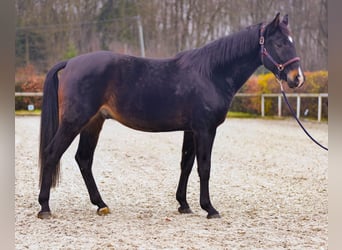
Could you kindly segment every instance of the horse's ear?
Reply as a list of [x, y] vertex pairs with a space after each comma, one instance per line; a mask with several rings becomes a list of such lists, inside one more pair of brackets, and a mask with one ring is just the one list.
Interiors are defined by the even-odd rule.
[[271, 27], [272, 25], [275, 29], [276, 28], [279, 26], [280, 20], [280, 12], [278, 12], [274, 19], [271, 23]]
[[280, 14], [279, 11], [271, 23], [269, 23], [269, 25], [267, 27], [267, 32], [268, 34], [272, 34], [278, 27], [280, 22]]
[[287, 27], [288, 23], [288, 14], [286, 14], [283, 18], [282, 23], [284, 23]]

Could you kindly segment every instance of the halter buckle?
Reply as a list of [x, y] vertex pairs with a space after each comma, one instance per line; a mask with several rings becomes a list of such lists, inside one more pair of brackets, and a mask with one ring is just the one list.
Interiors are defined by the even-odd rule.
[[259, 40], [259, 44], [262, 45], [264, 45], [264, 36], [261, 36]]

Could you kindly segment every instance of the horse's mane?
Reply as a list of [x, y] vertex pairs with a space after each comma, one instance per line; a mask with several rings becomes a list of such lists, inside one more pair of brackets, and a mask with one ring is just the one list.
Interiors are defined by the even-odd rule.
[[250, 26], [240, 31], [213, 41], [203, 46], [203, 47], [185, 51], [181, 52], [176, 55], [177, 60], [180, 67], [185, 68], [191, 67], [197, 70], [204, 76], [210, 77], [213, 67], [229, 63], [244, 55], [259, 46], [258, 42], [259, 38], [259, 30], [261, 23], [256, 25]]

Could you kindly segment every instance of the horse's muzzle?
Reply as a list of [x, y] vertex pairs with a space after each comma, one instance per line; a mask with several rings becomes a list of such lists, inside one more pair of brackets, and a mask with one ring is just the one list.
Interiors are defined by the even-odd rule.
[[299, 67], [296, 69], [290, 70], [287, 74], [287, 82], [289, 87], [292, 88], [299, 88], [303, 85], [305, 81], [305, 77], [300, 67]]

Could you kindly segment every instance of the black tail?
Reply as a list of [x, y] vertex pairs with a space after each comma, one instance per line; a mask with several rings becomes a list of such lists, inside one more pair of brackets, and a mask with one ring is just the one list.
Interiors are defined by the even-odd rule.
[[[44, 83], [43, 98], [40, 129], [40, 137], [39, 156], [40, 176], [39, 181], [39, 185], [41, 185], [43, 173], [45, 165], [46, 156], [44, 151], [54, 136], [58, 128], [59, 121], [58, 112], [58, 82], [59, 82], [57, 74], [61, 69], [65, 68], [67, 61], [62, 61], [57, 64], [51, 68], [47, 75]], [[56, 186], [59, 180], [60, 168], [60, 164], [58, 163], [55, 168], [52, 175], [52, 187]]]

